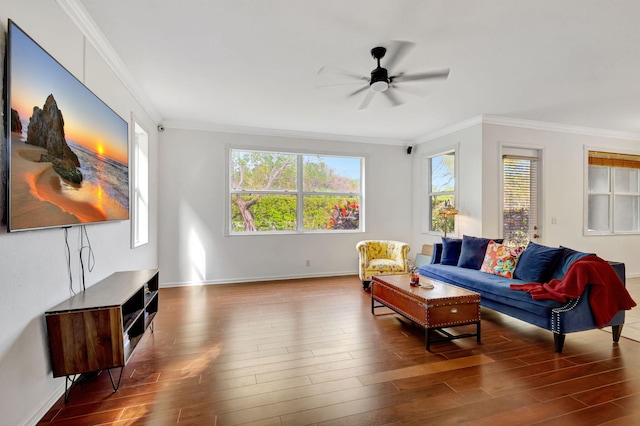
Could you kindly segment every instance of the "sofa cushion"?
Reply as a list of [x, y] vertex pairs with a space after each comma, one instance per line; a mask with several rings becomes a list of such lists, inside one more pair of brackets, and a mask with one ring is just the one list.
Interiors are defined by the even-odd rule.
[[479, 270], [482, 264], [488, 244], [491, 240], [487, 238], [476, 237], [463, 235], [461, 250], [457, 266], [466, 268]]
[[581, 258], [590, 254], [588, 253], [580, 252], [566, 247], [560, 246], [563, 252], [551, 277], [551, 279], [562, 279], [568, 270], [572, 263]]
[[480, 269], [481, 272], [502, 276], [508, 278], [513, 278], [513, 276], [519, 256], [525, 248], [523, 247], [508, 247], [492, 241], [488, 243], [483, 262]]
[[533, 282], [544, 283], [548, 282], [563, 252], [563, 248], [554, 248], [537, 244], [533, 242], [530, 242], [520, 256], [514, 274], [515, 278], [528, 282]]
[[433, 249], [431, 257], [431, 264], [438, 264], [441, 262], [442, 248], [443, 247], [441, 243], [437, 243], [433, 245]]
[[462, 239], [456, 239], [442, 237], [442, 246], [443, 246], [441, 258], [440, 263], [444, 265], [451, 265], [456, 266], [458, 262], [460, 255], [462, 243]]
[[441, 281], [455, 285], [481, 294], [481, 304], [485, 305], [485, 301], [490, 301], [514, 307], [537, 315], [541, 315], [549, 320], [552, 308], [561, 307], [565, 304], [551, 300], [535, 300], [527, 293], [510, 289], [510, 284], [522, 284], [526, 281], [493, 275], [474, 270], [445, 265], [424, 265], [419, 270], [420, 274]]

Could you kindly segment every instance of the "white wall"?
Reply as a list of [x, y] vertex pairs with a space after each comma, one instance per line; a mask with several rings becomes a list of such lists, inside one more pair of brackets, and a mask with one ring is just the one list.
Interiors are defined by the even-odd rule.
[[[584, 156], [585, 148], [640, 154], [640, 141], [589, 133], [586, 129], [546, 130], [541, 122], [537, 128], [528, 124], [524, 126], [491, 124], [479, 119], [480, 123], [467, 126], [422, 143], [418, 147], [418, 154], [414, 160], [414, 183], [413, 198], [417, 200], [424, 196], [420, 165], [423, 157], [458, 147], [458, 171], [456, 208], [460, 210], [455, 236], [469, 235], [489, 237], [500, 237], [500, 200], [501, 146], [507, 146], [538, 149], [542, 151], [542, 214], [540, 220], [541, 243], [552, 246], [563, 245], [580, 251], [593, 252], [605, 259], [625, 262], [628, 277], [640, 276], [640, 263], [637, 254], [640, 249], [640, 235], [602, 236], [583, 236], [584, 194]], [[420, 225], [421, 215], [427, 215], [420, 203], [414, 203], [412, 244], [418, 252], [422, 244], [430, 244], [440, 241], [441, 233], [422, 233]]]
[[[554, 246], [561, 245], [585, 252], [594, 252], [604, 259], [625, 262], [627, 277], [640, 276], [640, 262], [637, 255], [640, 248], [640, 235], [600, 236], [583, 236], [584, 210], [584, 157], [585, 147], [608, 151], [634, 153], [640, 156], [640, 141], [620, 139], [609, 137], [491, 124], [483, 124], [483, 140], [485, 180], [483, 191], [499, 192], [499, 174], [500, 167], [499, 148], [501, 144], [526, 147], [543, 148], [543, 194], [542, 215], [540, 219], [543, 244]], [[485, 228], [499, 227], [499, 199], [495, 202], [486, 203], [483, 216]], [[553, 217], [556, 223], [552, 224]]]
[[[64, 390], [64, 378], [53, 379], [49, 363], [44, 312], [70, 296], [69, 281], [66, 263], [64, 234], [62, 229], [31, 231], [8, 234], [4, 227], [0, 231], [0, 323], [2, 327], [0, 340], [0, 425], [35, 424]], [[150, 134], [150, 243], [134, 250], [130, 249], [130, 221], [124, 221], [115, 223], [92, 225], [86, 227], [94, 251], [96, 264], [92, 272], [85, 272], [86, 284], [90, 286], [101, 279], [118, 270], [157, 268], [157, 160], [158, 156], [156, 126], [88, 42], [84, 53], [84, 37], [54, 1], [0, 0], [0, 26], [5, 32], [8, 17], [13, 20], [64, 66], [128, 122], [132, 111]], [[69, 233], [73, 284], [76, 291], [80, 289], [79, 242], [79, 228], [70, 228]], [[2, 138], [2, 153], [6, 151], [6, 141]], [[4, 174], [6, 164], [2, 160], [1, 167]]]
[[[413, 197], [416, 201], [413, 206], [413, 230], [411, 243], [415, 248], [412, 258], [421, 250], [423, 244], [432, 244], [441, 241], [442, 232], [424, 232], [425, 227], [421, 225], [429, 215], [429, 207], [427, 199], [427, 189], [428, 179], [424, 168], [425, 158], [444, 152], [456, 149], [457, 185], [457, 197], [454, 205], [460, 212], [456, 217], [456, 232], [447, 236], [461, 238], [463, 234], [478, 236], [484, 235], [482, 218], [484, 202], [483, 195], [483, 182], [481, 178], [484, 167], [483, 163], [482, 124], [478, 123], [422, 143], [418, 146], [414, 158]], [[496, 236], [492, 233], [486, 236]]]
[[[355, 245], [359, 240], [383, 238], [409, 241], [411, 230], [411, 205], [412, 159], [401, 146], [376, 145], [285, 137], [250, 135], [168, 129], [160, 137], [160, 153], [159, 166], [162, 171], [160, 178], [160, 248], [159, 253], [162, 285], [167, 286], [194, 283], [222, 283], [285, 278], [356, 274], [358, 263]], [[280, 149], [284, 150], [365, 156], [365, 185], [366, 233], [235, 236], [225, 236], [226, 160], [226, 145], [233, 147]], [[305, 267], [305, 260], [311, 260], [311, 267]]]

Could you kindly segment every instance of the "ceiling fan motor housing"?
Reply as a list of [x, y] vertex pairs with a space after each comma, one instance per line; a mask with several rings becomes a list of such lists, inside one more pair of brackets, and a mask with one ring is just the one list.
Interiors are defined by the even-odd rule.
[[383, 81], [389, 83], [388, 71], [384, 68], [378, 67], [371, 72], [371, 83]]
[[387, 69], [380, 67], [380, 59], [384, 57], [386, 53], [386, 48], [382, 47], [375, 47], [370, 51], [373, 58], [377, 60], [377, 67], [371, 73], [370, 86], [372, 91], [380, 92], [385, 91], [388, 87], [390, 82]]

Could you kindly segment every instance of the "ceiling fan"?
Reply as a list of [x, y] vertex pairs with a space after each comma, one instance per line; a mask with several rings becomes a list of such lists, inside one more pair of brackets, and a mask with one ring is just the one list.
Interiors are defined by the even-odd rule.
[[368, 91], [360, 104], [359, 109], [364, 109], [369, 105], [376, 93], [381, 93], [387, 97], [394, 106], [398, 105], [402, 103], [394, 93], [394, 89], [399, 88], [397, 84], [412, 81], [435, 79], [446, 79], [450, 71], [449, 69], [411, 74], [407, 74], [400, 72], [390, 75], [388, 69], [392, 69], [408, 52], [416, 44], [406, 41], [394, 41], [394, 47], [386, 61], [386, 68], [381, 67], [381, 59], [384, 58], [387, 52], [387, 48], [380, 46], [371, 49], [371, 55], [377, 62], [377, 67], [370, 72], [370, 77], [365, 76], [349, 71], [338, 68], [327, 66], [321, 68], [317, 74], [329, 73], [348, 77], [357, 80], [350, 83], [337, 84], [332, 86], [339, 86], [357, 83], [367, 82], [365, 85], [350, 93], [347, 97], [353, 97], [365, 91]]

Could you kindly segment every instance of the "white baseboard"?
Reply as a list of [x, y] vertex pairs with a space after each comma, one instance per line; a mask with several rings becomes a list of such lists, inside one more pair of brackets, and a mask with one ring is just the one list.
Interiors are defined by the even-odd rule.
[[160, 283], [159, 287], [163, 288], [180, 287], [206, 285], [229, 284], [270, 281], [299, 279], [331, 277], [340, 276], [358, 275], [358, 271], [349, 271], [347, 272], [324, 273], [312, 274], [288, 275], [261, 277], [244, 277], [227, 279], [183, 282], [166, 282]]
[[22, 424], [24, 426], [35, 426], [47, 413], [56, 402], [64, 393], [65, 389], [64, 382], [63, 382], [56, 386], [47, 399], [42, 402], [39, 406], [35, 407], [35, 409]]

